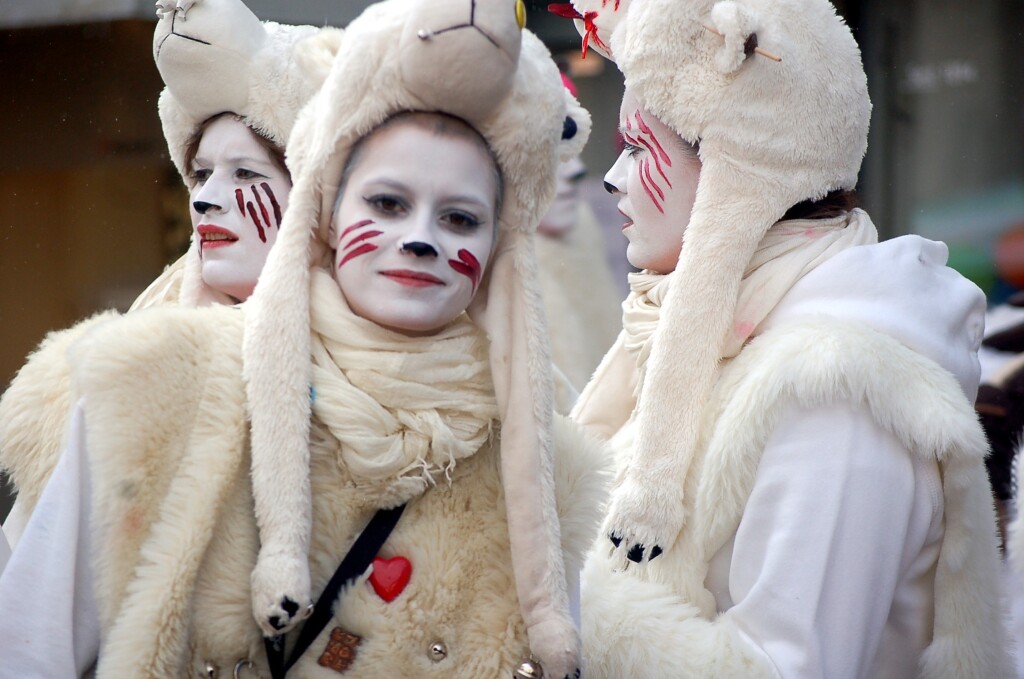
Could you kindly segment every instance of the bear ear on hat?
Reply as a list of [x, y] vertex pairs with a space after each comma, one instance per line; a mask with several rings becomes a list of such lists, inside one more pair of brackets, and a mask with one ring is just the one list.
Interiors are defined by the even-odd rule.
[[574, 95], [566, 87], [565, 91], [566, 109], [566, 116], [563, 122], [562, 138], [558, 146], [558, 159], [563, 162], [571, 159], [581, 153], [589, 137], [592, 122], [589, 112], [581, 106]]
[[724, 75], [728, 75], [737, 71], [757, 47], [757, 33], [760, 23], [757, 16], [749, 9], [732, 0], [724, 0], [715, 4], [711, 12], [711, 22], [715, 33], [723, 38], [723, 43], [714, 56], [715, 67]]
[[295, 58], [301, 69], [308, 80], [311, 87], [318, 88], [325, 82], [332, 67], [336, 55], [341, 46], [344, 34], [341, 29], [326, 27], [319, 30], [317, 34], [300, 42], [296, 47]]
[[264, 25], [240, 0], [203, 0], [199, 2], [185, 3], [172, 0], [158, 0], [157, 11], [160, 16], [154, 35], [153, 46], [154, 59], [162, 79], [181, 107], [199, 121], [223, 111], [243, 111], [249, 99], [251, 64], [266, 40], [267, 34]]

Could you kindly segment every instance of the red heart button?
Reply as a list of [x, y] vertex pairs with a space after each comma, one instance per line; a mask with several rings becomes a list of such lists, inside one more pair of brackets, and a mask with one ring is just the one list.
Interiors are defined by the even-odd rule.
[[378, 596], [389, 603], [400, 595], [410, 580], [412, 569], [411, 562], [406, 558], [399, 555], [391, 559], [384, 559], [380, 557], [376, 557], [373, 562], [373, 569], [369, 580]]

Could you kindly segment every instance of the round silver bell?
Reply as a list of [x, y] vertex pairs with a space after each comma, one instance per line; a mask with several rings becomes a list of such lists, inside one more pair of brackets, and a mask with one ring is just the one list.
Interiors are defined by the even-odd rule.
[[431, 644], [428, 650], [428, 657], [434, 662], [440, 662], [446, 658], [448, 654], [446, 646], [441, 642], [436, 642]]
[[512, 675], [516, 679], [543, 679], [544, 675], [542, 666], [538, 662], [531, 660], [527, 660], [520, 663]]

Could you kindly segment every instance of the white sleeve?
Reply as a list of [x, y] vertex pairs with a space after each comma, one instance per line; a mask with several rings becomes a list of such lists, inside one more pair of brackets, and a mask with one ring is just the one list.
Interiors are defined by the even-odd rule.
[[0, 574], [2, 574], [9, 559], [11, 554], [11, 550], [2, 528], [0, 526]]
[[67, 445], [6, 567], [0, 575], [0, 645], [3, 649], [0, 676], [5, 679], [43, 679], [84, 676], [94, 666], [99, 646], [98, 612], [93, 594], [90, 546], [89, 510], [90, 498], [84, 431], [84, 414], [80, 403], [72, 415]]
[[783, 416], [763, 454], [752, 491], [734, 541], [728, 585], [734, 605], [725, 616], [771, 660], [780, 676], [790, 679], [869, 676], [894, 599], [908, 540], [915, 543], [932, 522], [935, 504], [928, 488], [915, 488], [915, 461], [895, 438], [880, 428], [867, 413], [843, 403], [809, 409], [791, 408]]

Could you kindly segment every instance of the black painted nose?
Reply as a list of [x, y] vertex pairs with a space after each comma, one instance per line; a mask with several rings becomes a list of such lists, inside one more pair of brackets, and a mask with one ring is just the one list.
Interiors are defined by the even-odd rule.
[[610, 194], [614, 194], [618, 192], [618, 189], [613, 185], [606, 181], [604, 181], [603, 184], [605, 190]]
[[418, 257], [429, 256], [438, 256], [438, 252], [432, 245], [421, 242], [409, 242], [407, 243], [403, 243], [401, 248], [402, 252], [409, 252]]
[[204, 214], [211, 209], [220, 207], [215, 204], [203, 201], [193, 201], [193, 207], [197, 213]]

